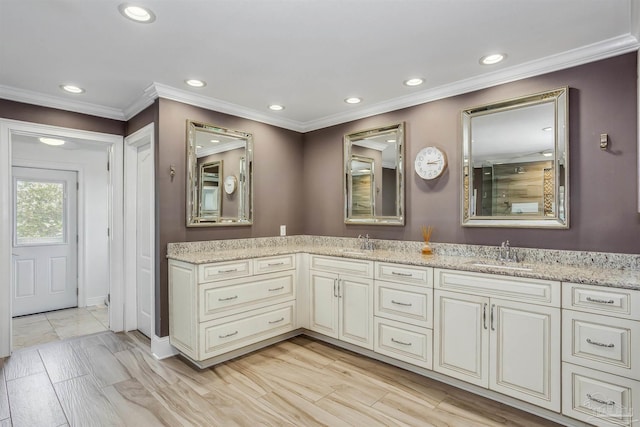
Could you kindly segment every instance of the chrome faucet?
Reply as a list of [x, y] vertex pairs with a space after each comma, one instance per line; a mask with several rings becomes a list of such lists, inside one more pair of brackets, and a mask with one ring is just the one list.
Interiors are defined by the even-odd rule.
[[371, 242], [368, 233], [364, 236], [360, 234], [358, 237], [358, 239], [360, 243], [360, 249], [365, 250], [373, 250], [374, 248], [374, 244], [372, 240]]
[[499, 256], [497, 260], [507, 262], [518, 262], [518, 259], [516, 251], [511, 249], [509, 239], [501, 243], [499, 250]]

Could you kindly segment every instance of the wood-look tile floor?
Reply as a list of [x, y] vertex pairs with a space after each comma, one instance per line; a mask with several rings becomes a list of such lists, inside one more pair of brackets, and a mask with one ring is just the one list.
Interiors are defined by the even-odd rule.
[[106, 332], [16, 351], [10, 358], [0, 359], [0, 427], [68, 426], [367, 426], [551, 426], [555, 424], [509, 407], [471, 394], [392, 366], [304, 337], [294, 338], [205, 370], [196, 370], [177, 357], [159, 361], [151, 357], [148, 340], [138, 333], [120, 334]]

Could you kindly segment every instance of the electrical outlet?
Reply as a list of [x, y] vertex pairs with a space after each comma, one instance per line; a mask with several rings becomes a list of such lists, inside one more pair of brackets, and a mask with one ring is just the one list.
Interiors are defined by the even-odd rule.
[[286, 225], [281, 225], [280, 228], [280, 236], [286, 236]]

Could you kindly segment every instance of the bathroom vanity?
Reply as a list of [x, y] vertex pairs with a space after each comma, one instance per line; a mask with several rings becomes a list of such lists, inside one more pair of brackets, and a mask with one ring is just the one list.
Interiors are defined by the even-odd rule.
[[[197, 367], [207, 367], [301, 333], [471, 391], [565, 424], [582, 425], [575, 420], [602, 426], [637, 425], [632, 410], [640, 407], [640, 342], [640, 273], [637, 256], [602, 257], [604, 264], [571, 266], [545, 256], [580, 258], [575, 254], [529, 252], [527, 265], [503, 264], [485, 258], [492, 248], [482, 247], [473, 255], [467, 245], [457, 254], [444, 244], [435, 249], [442, 255], [423, 257], [416, 242], [385, 242], [392, 246], [371, 251], [353, 249], [354, 239], [295, 237], [281, 239], [249, 239], [242, 245], [241, 241], [181, 243], [169, 247], [170, 343]], [[585, 254], [585, 259], [594, 259], [592, 254]]]

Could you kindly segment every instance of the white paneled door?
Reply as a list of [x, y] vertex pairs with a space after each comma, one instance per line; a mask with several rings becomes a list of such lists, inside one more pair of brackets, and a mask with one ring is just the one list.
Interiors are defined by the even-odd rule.
[[150, 148], [150, 143], [138, 148], [137, 157], [137, 188], [136, 211], [136, 285], [137, 317], [137, 329], [148, 337], [151, 337], [153, 290], [153, 258], [151, 241], [153, 207], [152, 203], [153, 197], [153, 189], [151, 180], [153, 175], [153, 159]]
[[13, 167], [13, 234], [12, 251], [13, 257], [12, 316], [18, 316], [77, 306], [77, 176], [75, 171], [67, 171], [18, 167]]

